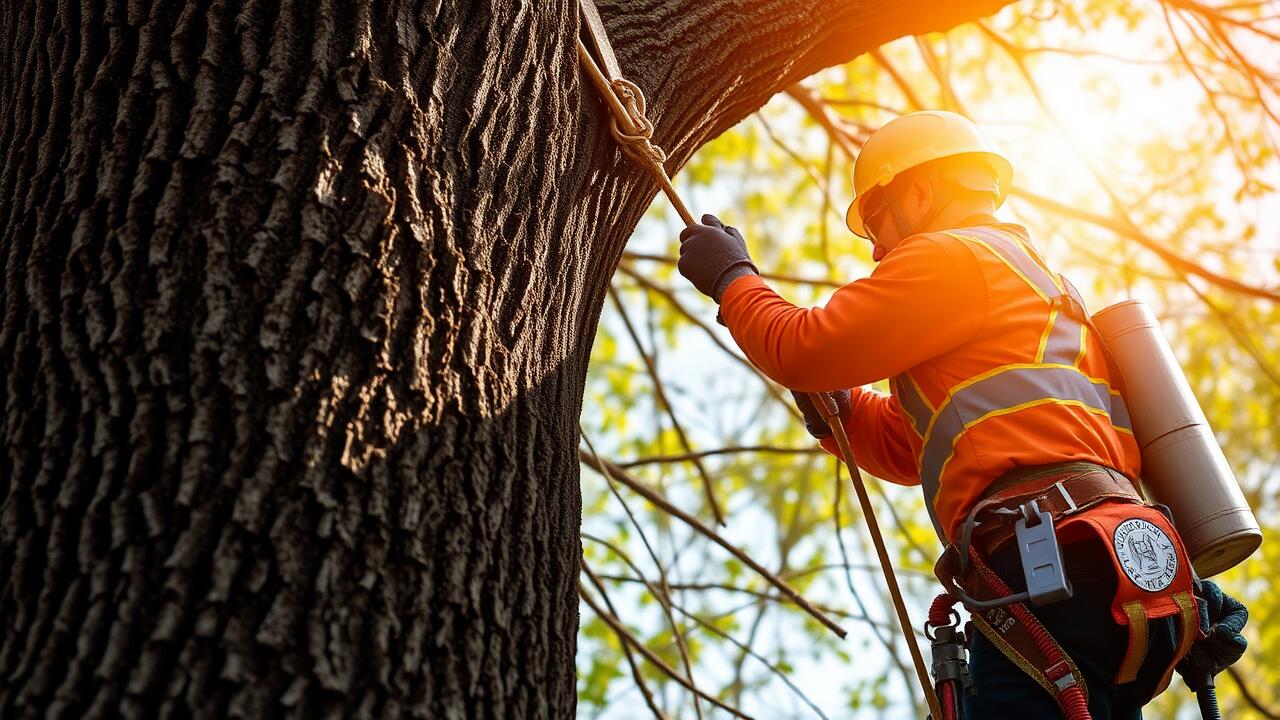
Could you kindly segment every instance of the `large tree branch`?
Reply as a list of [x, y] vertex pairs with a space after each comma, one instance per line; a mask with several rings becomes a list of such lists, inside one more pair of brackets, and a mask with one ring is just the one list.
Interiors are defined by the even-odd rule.
[[[772, 0], [744, 3], [728, 0], [645, 0], [641, 2], [601, 1], [598, 7], [624, 73], [646, 93], [649, 117], [656, 125], [654, 140], [668, 152], [668, 170], [673, 172], [685, 164], [698, 148], [765, 104], [772, 96], [821, 69], [848, 61], [896, 38], [944, 30], [995, 12], [1012, 0], [963, 0], [942, 4], [918, 0], [837, 0], [825, 3], [812, 0]], [[603, 119], [603, 107], [598, 107], [596, 121]], [[657, 186], [645, 180], [651, 195]], [[583, 93], [594, 93], [584, 85]]]

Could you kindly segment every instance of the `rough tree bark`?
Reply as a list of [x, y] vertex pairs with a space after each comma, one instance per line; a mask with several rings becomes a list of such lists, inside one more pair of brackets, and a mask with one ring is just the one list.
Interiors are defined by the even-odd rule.
[[[609, 276], [655, 188], [614, 146], [574, 55], [575, 3], [214, 0], [108, 2], [29, 0], [0, 8], [0, 148], [0, 255], [3, 259], [0, 438], [0, 716], [264, 716], [569, 717], [573, 711], [580, 510], [575, 432], [590, 346]], [[1006, 0], [837, 0], [638, 0], [600, 3], [624, 68], [645, 90], [673, 171], [697, 148], [803, 76], [903, 35], [944, 28], [993, 11]]]

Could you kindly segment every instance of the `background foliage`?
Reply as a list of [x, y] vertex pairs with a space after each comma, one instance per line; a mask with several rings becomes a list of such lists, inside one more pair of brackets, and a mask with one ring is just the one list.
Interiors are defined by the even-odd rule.
[[[676, 180], [696, 212], [713, 212], [741, 229], [772, 284], [797, 304], [820, 304], [838, 285], [870, 273], [869, 246], [843, 229], [852, 157], [869, 132], [901, 112], [924, 107], [960, 110], [976, 120], [1016, 165], [1015, 191], [1001, 215], [1026, 225], [1047, 259], [1081, 286], [1093, 311], [1126, 297], [1141, 297], [1155, 307], [1270, 539], [1255, 556], [1220, 580], [1251, 607], [1250, 653], [1219, 686], [1225, 718], [1275, 717], [1280, 708], [1280, 628], [1265, 621], [1280, 612], [1280, 591], [1267, 573], [1280, 562], [1276, 415], [1280, 408], [1280, 168], [1276, 161], [1280, 72], [1280, 3], [1082, 2], [1023, 2], [946, 34], [901, 39], [796, 86], [702, 150]], [[578, 661], [582, 717], [729, 717], [690, 688], [753, 717], [924, 717], [864, 527], [831, 458], [816, 450], [780, 389], [752, 370], [715, 318], [715, 308], [674, 273], [679, 221], [659, 198], [631, 241], [597, 336], [582, 418], [584, 462], [610, 472], [583, 472], [584, 595]], [[938, 550], [917, 490], [869, 481], [916, 619], [936, 592], [930, 569]], [[776, 575], [784, 578], [851, 632], [842, 641], [784, 598], [757, 572], [698, 530], [637, 494], [627, 483], [642, 483], [708, 525], [715, 525], [706, 484], [726, 516], [718, 534]], [[1155, 717], [1196, 717], [1193, 699], [1177, 682], [1149, 711]]]

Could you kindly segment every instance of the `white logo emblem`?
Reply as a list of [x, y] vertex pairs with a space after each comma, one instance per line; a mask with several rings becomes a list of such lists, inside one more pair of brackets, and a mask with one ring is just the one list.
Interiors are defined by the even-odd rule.
[[1167, 588], [1174, 580], [1178, 567], [1177, 553], [1171, 540], [1161, 528], [1150, 522], [1136, 518], [1130, 518], [1117, 525], [1112, 539], [1117, 557], [1124, 572], [1137, 586], [1147, 591], [1156, 592]]

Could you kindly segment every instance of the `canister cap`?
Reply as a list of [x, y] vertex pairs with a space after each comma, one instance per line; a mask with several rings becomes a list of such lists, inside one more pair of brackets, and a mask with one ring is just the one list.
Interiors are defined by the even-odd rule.
[[1129, 299], [1106, 307], [1090, 316], [1092, 321], [1107, 341], [1137, 329], [1148, 327], [1158, 327], [1158, 321], [1148, 305], [1141, 300]]
[[1197, 575], [1202, 578], [1211, 577], [1235, 566], [1247, 559], [1262, 543], [1262, 534], [1257, 527], [1243, 529], [1214, 541], [1199, 551], [1192, 560]]

